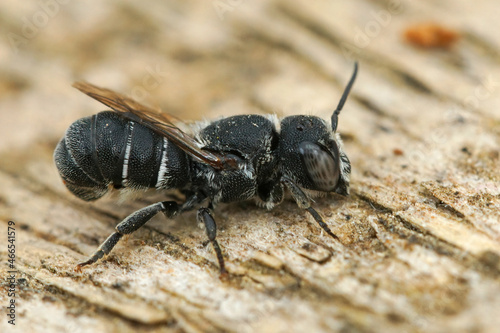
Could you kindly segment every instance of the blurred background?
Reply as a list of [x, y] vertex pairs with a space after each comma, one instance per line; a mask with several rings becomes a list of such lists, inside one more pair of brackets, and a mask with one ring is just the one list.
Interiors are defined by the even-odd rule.
[[[69, 0], [4, 2], [1, 6], [2, 35], [0, 53], [1, 72], [0, 101], [0, 130], [4, 133], [0, 148], [25, 146], [40, 137], [57, 137], [65, 127], [77, 117], [93, 113], [100, 107], [71, 88], [72, 81], [83, 79], [127, 94], [189, 120], [238, 113], [276, 112], [285, 114], [311, 112], [327, 115], [339, 97], [328, 84], [334, 82], [338, 90], [344, 85], [352, 69], [353, 60], [360, 60], [364, 67], [355, 93], [374, 108], [380, 109], [399, 96], [391, 96], [391, 87], [381, 86], [377, 81], [392, 80], [426, 92], [433, 90], [456, 101], [458, 105], [476, 108], [495, 116], [492, 105], [498, 105], [498, 95], [487, 90], [474, 100], [474, 90], [483, 84], [488, 84], [495, 88], [498, 75], [498, 23], [488, 1], [478, 1], [473, 4], [467, 1], [357, 1], [346, 3], [335, 1], [319, 1], [313, 4], [276, 1], [213, 0], [201, 3], [197, 1], [150, 1], [139, 3], [132, 1], [89, 2], [81, 3]], [[430, 52], [411, 45], [404, 37], [405, 31], [414, 24], [429, 23], [441, 25], [456, 35]], [[401, 112], [415, 108], [410, 95], [401, 100]], [[291, 61], [309, 68], [290, 73]], [[346, 113], [347, 122], [355, 115]], [[294, 79], [283, 78], [283, 74]]]
[[[18, 221], [28, 231], [21, 233], [19, 269], [37, 291], [20, 313], [20, 322], [40, 331], [135, 330], [220, 331], [367, 331], [494, 331], [499, 327], [500, 287], [500, 187], [500, 22], [494, 0], [447, 0], [259, 1], [233, 0], [105, 1], [41, 0], [37, 1], [2, 1], [0, 10], [0, 219]], [[342, 243], [329, 239], [290, 201], [272, 214], [245, 204], [222, 209], [220, 240], [231, 272], [238, 276], [225, 285], [219, 281], [211, 249], [200, 245], [206, 238], [194, 226], [192, 214], [172, 228], [162, 221], [130, 238], [130, 249], [118, 246], [117, 257], [83, 274], [70, 273], [73, 262], [90, 253], [123, 217], [146, 202], [120, 206], [110, 203], [87, 205], [71, 197], [62, 184], [52, 161], [52, 151], [70, 123], [106, 108], [70, 86], [79, 79], [126, 94], [142, 103], [158, 108], [188, 122], [238, 114], [317, 115], [328, 121], [352, 72], [354, 60], [360, 63], [360, 73], [338, 123], [353, 169], [351, 198], [318, 199], [316, 205]], [[151, 256], [140, 256], [140, 242], [147, 242]], [[46, 286], [56, 286], [63, 296], [55, 296]], [[162, 252], [158, 244], [170, 247]]]
[[[494, 15], [488, 8], [489, 1], [480, 1], [474, 4], [464, 1], [448, 8], [446, 3], [424, 2], [420, 4], [402, 1], [358, 1], [347, 4], [334, 1], [292, 5], [287, 2], [208, 1], [202, 4], [194, 1], [150, 1], [140, 4], [130, 1], [100, 3], [91, 1], [84, 4], [68, 0], [9, 2], [2, 4], [2, 45], [0, 53], [2, 68], [1, 104], [2, 126], [9, 129], [26, 117], [37, 118], [46, 130], [74, 118], [75, 103], [80, 104], [82, 97], [70, 88], [73, 81], [82, 79], [126, 93], [137, 99], [158, 104], [168, 112], [182, 114], [183, 118], [200, 119], [200, 112], [207, 116], [225, 114], [228, 108], [234, 112], [263, 111], [258, 107], [252, 110], [259, 101], [259, 94], [267, 94], [259, 85], [267, 85], [280, 74], [279, 62], [299, 57], [309, 62], [329, 80], [342, 78], [342, 85], [350, 73], [353, 59], [364, 60], [377, 67], [405, 71], [406, 78], [423, 89], [435, 89], [460, 101], [466, 97], [465, 84], [488, 82], [488, 75], [498, 74], [498, 66], [492, 66], [498, 44]], [[462, 35], [461, 45], [445, 52], [439, 50], [429, 53], [414, 49], [403, 40], [404, 33], [411, 25], [428, 22], [440, 24], [457, 36]], [[288, 104], [272, 106], [272, 112], [296, 112], [311, 111], [332, 106], [315, 100], [320, 94], [305, 96], [289, 93], [285, 87], [276, 98], [289, 100]], [[18, 128], [11, 143], [22, 145], [33, 140], [33, 130]], [[438, 74], [450, 67], [461, 68], [463, 77], [459, 80]], [[480, 63], [472, 61], [478, 54], [494, 58]], [[361, 87], [377, 83], [360, 80]], [[422, 63], [432, 68], [421, 69]]]

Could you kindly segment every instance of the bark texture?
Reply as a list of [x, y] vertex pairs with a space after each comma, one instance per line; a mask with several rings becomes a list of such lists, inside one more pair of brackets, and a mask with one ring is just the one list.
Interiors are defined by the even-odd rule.
[[[0, 276], [7, 276], [7, 223], [16, 222], [16, 327], [6, 322], [8, 280], [1, 278], [1, 332], [164, 332], [497, 332], [500, 325], [500, 26], [494, 0], [392, 1], [154, 1], [125, 1], [1, 3], [0, 20], [4, 37], [0, 42], [0, 189], [1, 255]], [[354, 59], [361, 63], [358, 78], [338, 123], [353, 168], [350, 198], [331, 196], [316, 199], [314, 206], [340, 240], [336, 241], [321, 230], [311, 217], [289, 200], [270, 212], [249, 202], [218, 206], [215, 216], [230, 278], [219, 280], [217, 261], [203, 229], [197, 227], [195, 213], [187, 213], [172, 221], [159, 216], [119, 244], [108, 258], [77, 273], [75, 265], [94, 251], [124, 216], [165, 196], [153, 193], [120, 203], [113, 197], [89, 204], [76, 199], [63, 186], [51, 157], [56, 144], [73, 120], [104, 110], [100, 105], [70, 87], [79, 78], [118, 91], [186, 120], [210, 119], [236, 114], [314, 114], [328, 120], [351, 73]], [[427, 43], [436, 29], [411, 30], [424, 41], [418, 47], [405, 38], [405, 30], [421, 23], [438, 25], [454, 33]]]

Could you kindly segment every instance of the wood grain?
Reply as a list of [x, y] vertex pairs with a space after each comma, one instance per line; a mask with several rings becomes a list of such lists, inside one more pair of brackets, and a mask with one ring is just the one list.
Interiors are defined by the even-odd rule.
[[[328, 1], [151, 1], [146, 4], [129, 0], [116, 2], [55, 3], [48, 9], [37, 3], [0, 5], [0, 21], [6, 36], [1, 42], [0, 121], [0, 220], [6, 232], [8, 220], [16, 223], [17, 316], [15, 328], [6, 322], [7, 282], [2, 278], [0, 331], [65, 332], [115, 331], [126, 332], [445, 332], [496, 332], [500, 326], [500, 98], [500, 24], [491, 1]], [[249, 202], [218, 206], [215, 216], [230, 278], [220, 281], [216, 258], [192, 212], [170, 221], [160, 215], [118, 245], [106, 259], [77, 273], [75, 264], [88, 256], [113, 230], [115, 225], [134, 210], [166, 197], [164, 193], [147, 193], [125, 201], [112, 197], [91, 204], [78, 201], [63, 187], [51, 158], [55, 146], [73, 120], [101, 111], [102, 107], [70, 86], [74, 81], [84, 80], [125, 94], [189, 121], [247, 113], [314, 114], [328, 120], [349, 78], [354, 60], [361, 62], [359, 76], [338, 122], [353, 169], [350, 198], [331, 196], [317, 199], [314, 205], [340, 241], [325, 235], [310, 216], [289, 200], [270, 212]], [[457, 33], [460, 38], [448, 49], [417, 48], [404, 40], [404, 30], [420, 22], [438, 24]], [[1, 276], [8, 276], [6, 233], [0, 241]]]

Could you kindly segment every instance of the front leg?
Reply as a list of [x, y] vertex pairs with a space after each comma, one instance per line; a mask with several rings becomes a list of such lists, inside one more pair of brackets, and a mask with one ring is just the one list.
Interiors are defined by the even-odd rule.
[[320, 226], [324, 230], [333, 238], [338, 239], [338, 238], [330, 229], [324, 221], [320, 214], [310, 206], [310, 200], [306, 194], [302, 190], [302, 189], [289, 178], [285, 176], [281, 177], [281, 181], [289, 190], [293, 198], [296, 202], [299, 207], [308, 211]]
[[279, 179], [277, 180], [273, 180], [262, 184], [258, 186], [257, 192], [258, 196], [263, 203], [266, 208], [270, 210], [271, 209], [282, 202], [284, 197], [284, 187], [282, 183]]

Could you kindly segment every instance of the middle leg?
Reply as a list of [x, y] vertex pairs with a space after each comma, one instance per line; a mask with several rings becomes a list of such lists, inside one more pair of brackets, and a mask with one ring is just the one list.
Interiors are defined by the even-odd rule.
[[226, 275], [227, 273], [224, 261], [220, 247], [216, 239], [216, 225], [215, 221], [210, 213], [209, 208], [199, 208], [197, 217], [199, 222], [203, 222], [206, 228], [206, 232], [209, 239], [212, 244], [218, 260], [220, 268], [220, 275]]

